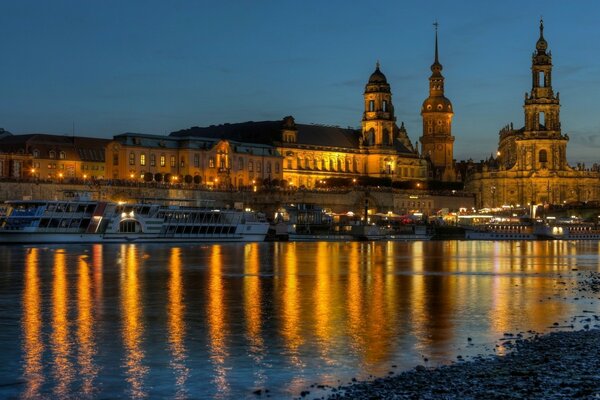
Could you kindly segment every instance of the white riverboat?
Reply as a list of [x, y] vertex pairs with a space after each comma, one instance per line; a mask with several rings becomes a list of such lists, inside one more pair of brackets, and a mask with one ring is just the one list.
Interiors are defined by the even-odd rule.
[[241, 242], [264, 241], [269, 225], [267, 221], [254, 212], [231, 209], [217, 209], [210, 207], [178, 206], [140, 203], [132, 204], [73, 199], [58, 201], [24, 200], [8, 201], [3, 204], [0, 211], [0, 243], [81, 243], [126, 242]]
[[600, 228], [597, 224], [590, 222], [584, 222], [577, 218], [563, 218], [557, 219], [549, 218], [546, 223], [536, 226], [536, 233], [540, 239], [569, 240], [600, 240]]
[[539, 237], [533, 223], [531, 220], [515, 218], [501, 218], [481, 225], [474, 225], [464, 226], [465, 232], [465, 239], [470, 240], [537, 240]]

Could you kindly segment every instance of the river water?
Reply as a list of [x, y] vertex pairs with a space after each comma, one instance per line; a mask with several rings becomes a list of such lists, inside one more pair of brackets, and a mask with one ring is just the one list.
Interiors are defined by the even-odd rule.
[[290, 398], [309, 388], [312, 396], [319, 393], [312, 384], [340, 385], [354, 378], [365, 379], [411, 368], [419, 364], [435, 365], [456, 360], [457, 355], [469, 356], [504, 351], [495, 345], [504, 333], [531, 330], [549, 332], [555, 323], [570, 324], [572, 316], [600, 311], [597, 298], [574, 295], [577, 284], [588, 271], [599, 271], [600, 248], [597, 242], [530, 241], [520, 242], [433, 241], [429, 242], [265, 243], [213, 245], [139, 244], [99, 245], [0, 246], [0, 398], [256, 398], [255, 389], [269, 390], [270, 398]]

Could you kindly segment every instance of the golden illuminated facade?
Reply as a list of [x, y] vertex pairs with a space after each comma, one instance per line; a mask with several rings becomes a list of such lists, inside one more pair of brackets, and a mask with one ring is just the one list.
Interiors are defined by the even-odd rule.
[[388, 178], [392, 181], [422, 181], [427, 179], [427, 161], [421, 158], [409, 139], [404, 125], [397, 127], [390, 86], [378, 63], [365, 86], [364, 97], [364, 108], [361, 130], [310, 124], [297, 124], [291, 115], [279, 121], [267, 121], [226, 124], [201, 128], [197, 127], [174, 132], [169, 136], [175, 138], [208, 137], [263, 144], [273, 147], [273, 152], [283, 156], [282, 177], [291, 187], [315, 188], [321, 182], [332, 178], [353, 179], [363, 177]]
[[111, 178], [137, 181], [200, 184], [222, 188], [238, 188], [259, 185], [267, 181], [282, 180], [282, 157], [270, 146], [219, 139], [196, 137], [177, 137], [127, 133], [114, 137], [114, 142], [109, 146], [108, 157], [108, 171]]
[[532, 60], [532, 88], [530, 93], [526, 93], [524, 106], [525, 126], [518, 130], [513, 128], [511, 123], [499, 132], [499, 144], [496, 158], [491, 158], [483, 164], [481, 170], [471, 174], [465, 182], [465, 189], [477, 194], [477, 205], [481, 207], [499, 207], [503, 205], [556, 204], [600, 200], [600, 172], [590, 171], [582, 167], [575, 169], [567, 165], [566, 148], [569, 137], [561, 132], [559, 94], [553, 92], [551, 54], [547, 51], [548, 45], [543, 35], [543, 21], [540, 21], [540, 34]]
[[453, 109], [450, 100], [445, 97], [444, 92], [444, 78], [441, 73], [443, 68], [438, 58], [438, 49], [437, 22], [436, 24], [435, 47], [435, 57], [434, 62], [431, 66], [432, 74], [429, 79], [429, 97], [424, 101], [421, 109], [421, 113], [423, 121], [423, 131], [420, 140], [422, 147], [422, 155], [429, 160], [431, 164], [431, 178], [444, 181], [456, 181], [456, 173], [454, 168], [453, 151], [453, 146], [455, 138], [452, 135], [452, 125]]

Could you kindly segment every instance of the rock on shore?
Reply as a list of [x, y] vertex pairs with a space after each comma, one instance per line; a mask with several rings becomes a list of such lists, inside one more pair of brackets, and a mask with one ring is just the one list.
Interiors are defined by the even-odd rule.
[[[561, 399], [569, 398], [586, 399], [600, 399], [600, 330], [586, 330], [571, 332], [557, 332], [528, 339], [516, 340], [514, 351], [506, 355], [477, 359], [431, 369], [421, 366], [393, 377], [388, 377], [337, 388], [330, 394], [329, 399]], [[315, 393], [310, 393], [307, 398], [313, 398]]]

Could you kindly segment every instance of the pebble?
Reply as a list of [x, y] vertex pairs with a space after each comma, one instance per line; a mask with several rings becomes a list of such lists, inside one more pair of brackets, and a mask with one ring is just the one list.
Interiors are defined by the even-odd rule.
[[330, 395], [329, 399], [435, 399], [441, 398], [450, 400], [491, 398], [496, 399], [509, 399], [524, 398], [538, 400], [553, 398], [600, 398], [600, 375], [590, 371], [597, 371], [600, 367], [600, 363], [597, 356], [600, 352], [600, 330], [583, 330], [567, 332], [555, 332], [526, 339], [515, 339], [514, 350], [506, 355], [485, 357], [430, 369], [420, 365], [413, 370], [396, 375], [365, 382], [359, 382], [349, 386], [341, 387], [339, 391]]

